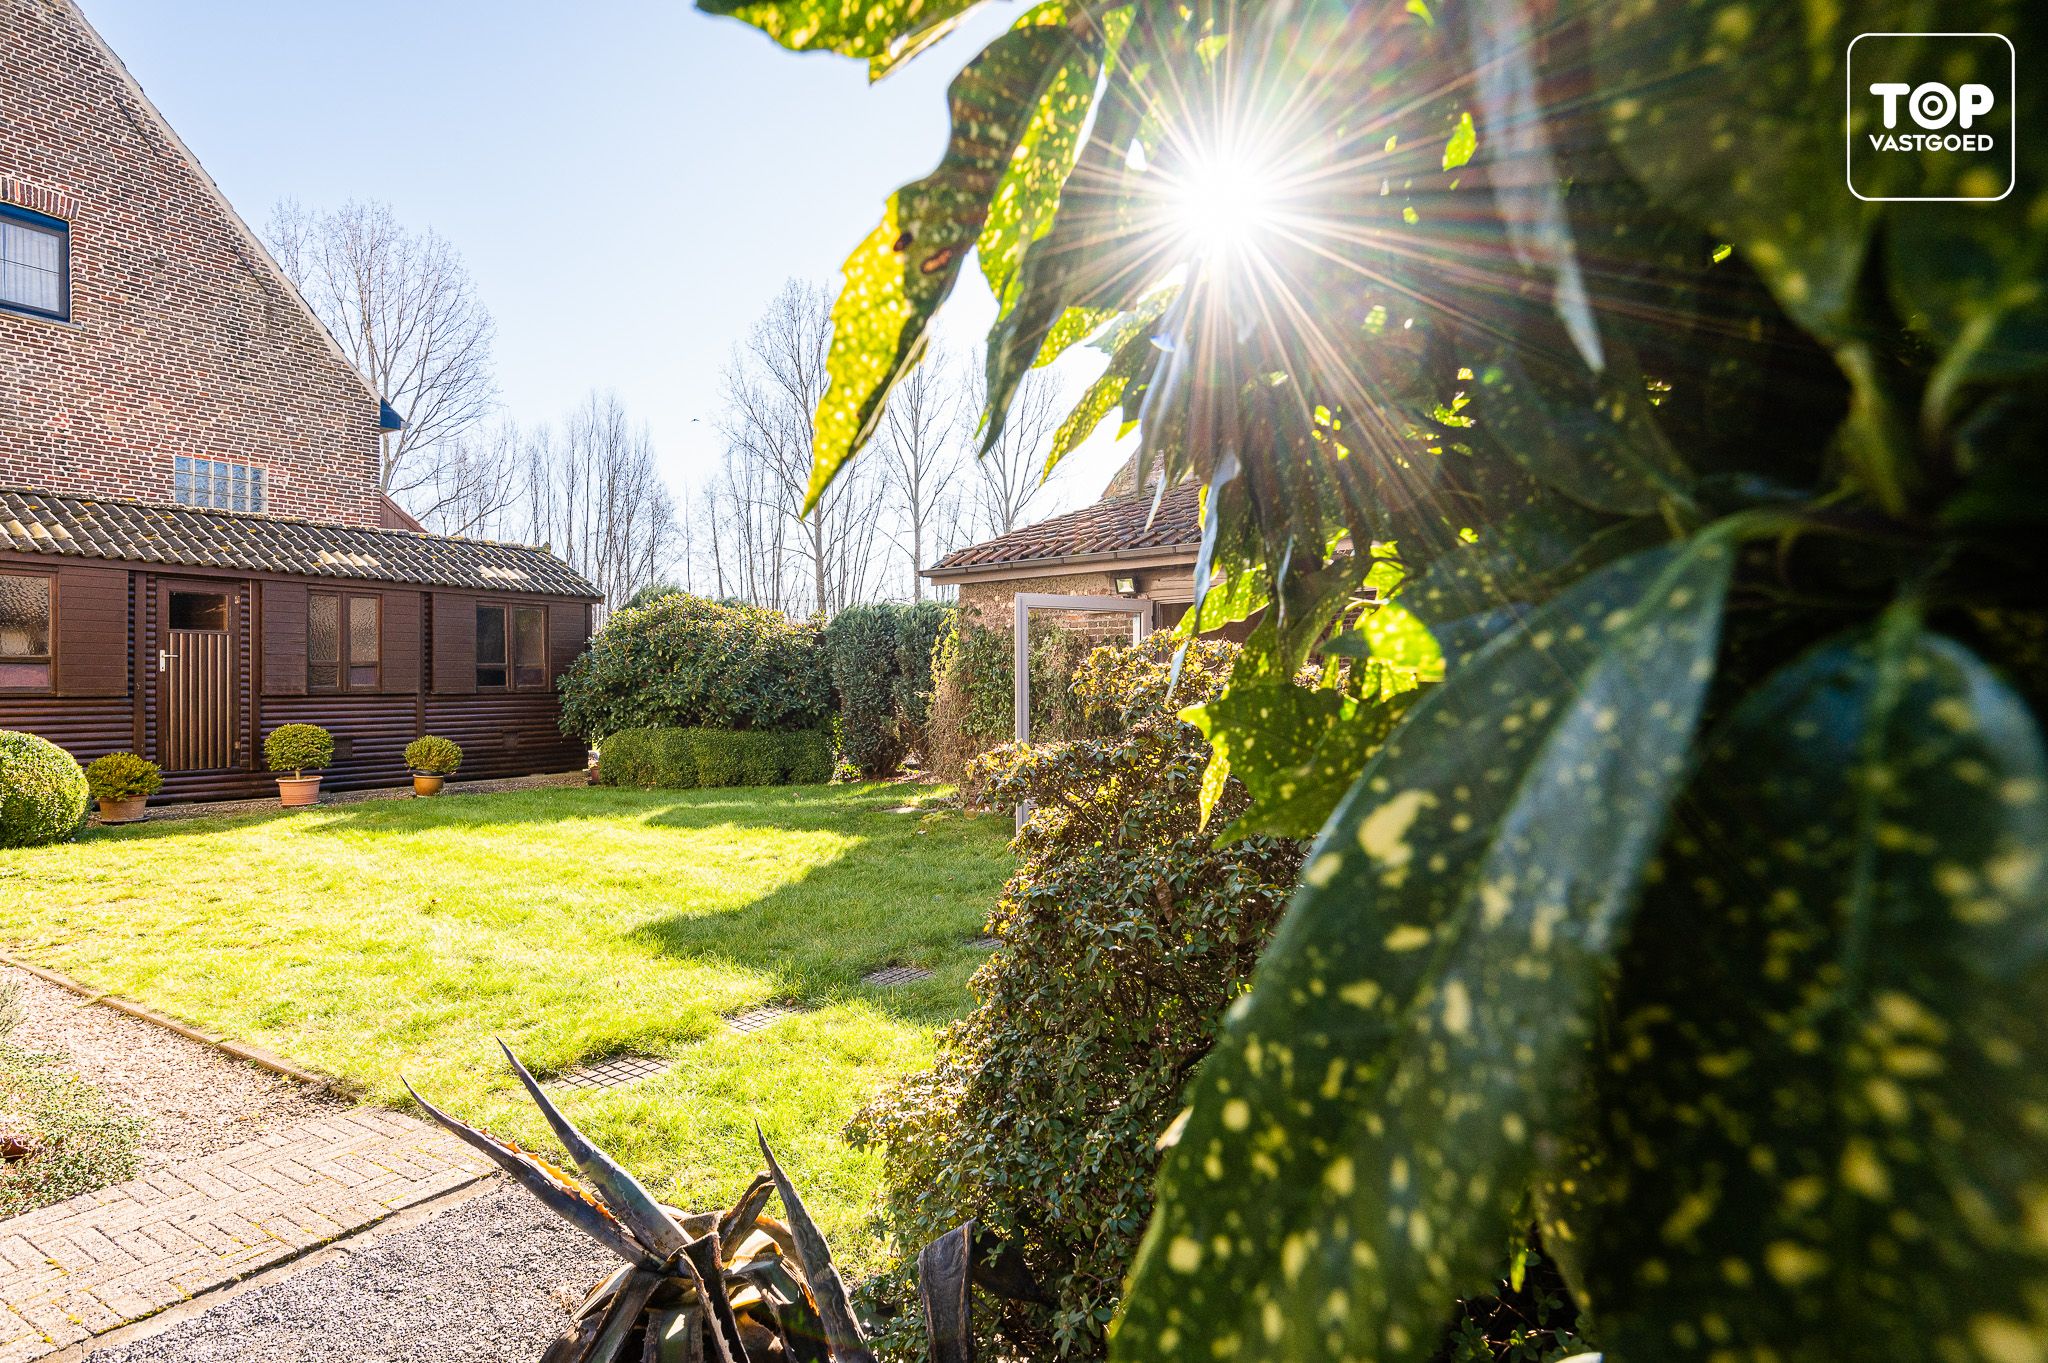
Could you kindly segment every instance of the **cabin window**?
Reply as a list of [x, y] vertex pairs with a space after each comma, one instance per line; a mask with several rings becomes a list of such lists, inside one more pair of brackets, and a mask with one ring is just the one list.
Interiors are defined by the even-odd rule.
[[381, 682], [381, 598], [375, 595], [314, 592], [308, 596], [307, 668], [309, 690], [377, 690]]
[[181, 455], [174, 457], [174, 499], [178, 504], [249, 513], [262, 513], [267, 507], [266, 473], [263, 468], [246, 464]]
[[476, 607], [476, 684], [479, 689], [543, 690], [547, 688], [545, 611], [542, 607], [481, 605]]
[[63, 220], [0, 204], [0, 307], [57, 320], [69, 319], [68, 260], [68, 225]]
[[44, 576], [0, 575], [0, 689], [48, 688], [51, 674], [51, 578]]

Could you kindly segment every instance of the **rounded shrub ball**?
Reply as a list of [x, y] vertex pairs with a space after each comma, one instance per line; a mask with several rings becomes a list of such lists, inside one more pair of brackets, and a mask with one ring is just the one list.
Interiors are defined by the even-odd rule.
[[32, 847], [63, 840], [73, 836], [84, 823], [89, 797], [87, 781], [81, 767], [66, 751], [45, 739], [26, 733], [0, 730], [0, 847]]

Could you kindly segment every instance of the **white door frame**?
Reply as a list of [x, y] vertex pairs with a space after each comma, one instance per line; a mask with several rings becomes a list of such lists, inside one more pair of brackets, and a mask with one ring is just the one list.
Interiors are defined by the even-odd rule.
[[1133, 646], [1140, 643], [1154, 630], [1156, 613], [1155, 604], [1150, 598], [1136, 597], [1019, 593], [1014, 598], [1014, 678], [1013, 683], [1014, 735], [1017, 742], [1029, 742], [1030, 735], [1029, 616], [1033, 610], [1059, 610], [1125, 614], [1131, 617]]

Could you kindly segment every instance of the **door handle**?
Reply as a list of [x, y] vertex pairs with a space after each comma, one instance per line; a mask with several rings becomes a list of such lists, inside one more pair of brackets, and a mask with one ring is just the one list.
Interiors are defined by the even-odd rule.
[[159, 672], [165, 672], [168, 668], [168, 662], [172, 657], [176, 656], [167, 650], [159, 649]]

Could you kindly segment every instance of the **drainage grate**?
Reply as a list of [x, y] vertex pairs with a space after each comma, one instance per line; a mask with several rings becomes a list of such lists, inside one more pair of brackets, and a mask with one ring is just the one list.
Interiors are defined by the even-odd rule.
[[873, 986], [892, 986], [911, 983], [931, 978], [933, 971], [912, 966], [890, 966], [868, 975], [864, 977], [864, 982]]
[[621, 1087], [655, 1076], [670, 1069], [672, 1062], [663, 1058], [626, 1054], [612, 1057], [589, 1064], [576, 1066], [554, 1077], [551, 1082], [554, 1087], [566, 1089], [608, 1089]]
[[1000, 946], [1000, 940], [993, 936], [984, 936], [972, 940], [967, 944], [971, 949], [984, 950], [991, 950]]
[[770, 1004], [747, 1009], [730, 1015], [726, 1019], [732, 1031], [743, 1034], [760, 1031], [781, 1020], [798, 1015], [804, 1010], [790, 1004]]

